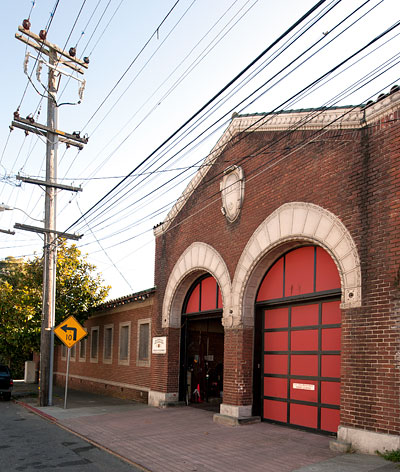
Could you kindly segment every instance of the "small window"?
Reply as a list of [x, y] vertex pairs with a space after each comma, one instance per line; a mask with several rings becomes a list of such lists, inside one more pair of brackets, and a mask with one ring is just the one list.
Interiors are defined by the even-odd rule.
[[129, 365], [130, 351], [130, 334], [131, 322], [126, 322], [124, 323], [120, 323], [119, 338], [119, 364]]
[[90, 361], [93, 362], [98, 362], [98, 354], [99, 334], [99, 327], [93, 327], [91, 330], [91, 340], [90, 345], [91, 349], [90, 356]]
[[67, 354], [67, 348], [65, 344], [61, 344], [61, 359], [66, 360]]
[[106, 325], [104, 328], [104, 334], [103, 355], [103, 362], [106, 363], [111, 363], [112, 361], [113, 339], [113, 325]]
[[151, 335], [151, 331], [150, 327], [151, 327], [150, 319], [143, 320], [138, 320], [138, 328], [137, 351], [137, 365], [140, 366], [146, 366], [146, 367], [150, 366], [150, 349]]
[[84, 337], [80, 342], [79, 357], [79, 361], [81, 362], [85, 362], [86, 360], [86, 351], [87, 341], [87, 337]]

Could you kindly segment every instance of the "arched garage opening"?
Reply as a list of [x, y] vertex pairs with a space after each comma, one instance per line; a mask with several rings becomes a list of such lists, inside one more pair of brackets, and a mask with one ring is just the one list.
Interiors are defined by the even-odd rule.
[[189, 404], [203, 407], [217, 411], [222, 400], [223, 378], [224, 330], [222, 323], [222, 297], [217, 281], [209, 274], [205, 274], [195, 280], [188, 291], [183, 305], [181, 329], [180, 378], [179, 395], [181, 400]]
[[328, 253], [320, 247], [308, 246], [292, 250], [279, 258], [268, 270], [259, 287], [256, 300], [254, 370], [254, 406], [253, 411], [260, 413], [263, 420], [324, 432], [336, 433], [339, 424], [340, 410], [340, 360], [341, 314], [340, 310], [341, 284], [337, 267]]

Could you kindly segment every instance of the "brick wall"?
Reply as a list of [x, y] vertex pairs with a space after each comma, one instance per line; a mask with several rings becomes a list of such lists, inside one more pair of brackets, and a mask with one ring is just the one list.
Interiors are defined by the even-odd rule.
[[[161, 309], [168, 277], [181, 254], [194, 241], [204, 242], [216, 249], [225, 261], [232, 280], [241, 253], [252, 234], [265, 218], [285, 202], [310, 202], [330, 211], [340, 219], [352, 236], [360, 256], [362, 275], [362, 304], [360, 308], [343, 311], [341, 424], [388, 433], [400, 433], [399, 368], [399, 287], [400, 247], [399, 224], [400, 192], [400, 127], [396, 111], [361, 129], [334, 129], [319, 135], [314, 131], [263, 131], [240, 135], [225, 148], [200, 185], [190, 197], [167, 230], [156, 238], [156, 311], [158, 319], [154, 324], [157, 334], [161, 334]], [[251, 345], [249, 332], [225, 330], [225, 375], [224, 400], [236, 405], [251, 401], [251, 352], [243, 352], [244, 341]], [[220, 211], [221, 203], [219, 185], [224, 169], [234, 164], [241, 165], [245, 175], [245, 196], [240, 217], [233, 223], [228, 223]], [[160, 362], [159, 373], [168, 376], [167, 383], [172, 392], [177, 390], [176, 370], [179, 334], [169, 331], [169, 355]], [[240, 393], [242, 378], [246, 392]], [[159, 382], [157, 389], [163, 388]]]
[[223, 399], [224, 403], [232, 405], [249, 405], [252, 401], [252, 380], [253, 358], [253, 329], [227, 329], [225, 331], [224, 348], [224, 397]]
[[[152, 295], [145, 300], [132, 301], [123, 305], [102, 309], [86, 321], [84, 326], [88, 331], [85, 359], [80, 359], [80, 343], [77, 343], [75, 359], [71, 359], [69, 384], [71, 388], [81, 389], [114, 396], [147, 402], [150, 381], [151, 361], [149, 366], [145, 366], [138, 362], [137, 350], [138, 346], [138, 324], [139, 320], [151, 319], [153, 315], [153, 306], [154, 296]], [[130, 345], [129, 360], [123, 363], [119, 362], [119, 337], [120, 323], [126, 323], [130, 323]], [[57, 384], [65, 385], [66, 359], [61, 357], [61, 346], [57, 345], [55, 356], [55, 380]], [[113, 326], [113, 337], [112, 356], [111, 360], [104, 359], [104, 326]], [[91, 335], [93, 326], [99, 328], [98, 354], [97, 361], [91, 360]]]

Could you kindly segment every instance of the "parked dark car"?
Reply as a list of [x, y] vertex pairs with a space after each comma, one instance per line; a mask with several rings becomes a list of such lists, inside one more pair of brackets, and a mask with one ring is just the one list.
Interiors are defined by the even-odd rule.
[[13, 386], [13, 381], [10, 369], [6, 366], [4, 365], [0, 365], [0, 395], [6, 400], [10, 400]]

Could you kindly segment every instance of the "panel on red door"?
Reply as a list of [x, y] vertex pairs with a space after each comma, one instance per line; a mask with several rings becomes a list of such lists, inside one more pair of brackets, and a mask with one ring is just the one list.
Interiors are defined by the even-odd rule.
[[276, 397], [283, 398], [287, 398], [287, 382], [288, 382], [286, 378], [268, 377], [264, 377], [264, 396]]
[[318, 424], [318, 408], [315, 406], [296, 404], [292, 403], [290, 406], [290, 424], [292, 424], [312, 428], [317, 428]]
[[314, 381], [298, 379], [291, 379], [290, 399], [298, 400], [312, 402], [318, 402], [318, 382]]
[[265, 329], [270, 329], [283, 328], [288, 327], [288, 308], [279, 308], [277, 309], [265, 310], [265, 324], [264, 322]]
[[308, 376], [318, 376], [318, 355], [291, 355], [291, 375]]
[[337, 433], [338, 427], [340, 423], [340, 411], [335, 409], [321, 408], [321, 430], [326, 431]]
[[291, 351], [318, 351], [318, 330], [300, 330], [298, 331], [291, 331]]
[[264, 332], [264, 351], [288, 351], [288, 335], [287, 331], [279, 332]]
[[285, 297], [298, 295], [308, 293], [312, 293], [314, 290], [314, 247], [304, 247], [291, 252], [287, 253], [285, 257]]
[[263, 281], [260, 287], [257, 297], [257, 301], [262, 301], [272, 299], [283, 298], [283, 269], [284, 261], [283, 257], [274, 264], [268, 272]]
[[321, 377], [327, 377], [340, 378], [340, 355], [321, 355]]
[[280, 355], [270, 354], [268, 355], [264, 355], [264, 373], [269, 374], [278, 374], [287, 375], [288, 371], [288, 355]]
[[336, 405], [340, 405], [340, 382], [321, 382], [321, 403], [328, 404]]
[[307, 305], [293, 306], [291, 310], [291, 326], [295, 327], [304, 326], [311, 326], [318, 325], [319, 321], [318, 315], [319, 313], [319, 304], [314, 304], [312, 305]]
[[325, 250], [320, 247], [317, 247], [316, 260], [316, 291], [322, 291], [335, 289], [339, 289], [341, 285], [340, 277], [335, 263], [332, 258]]
[[322, 324], [340, 324], [341, 322], [341, 318], [340, 301], [335, 301], [331, 302], [327, 302], [322, 304]]
[[215, 310], [217, 303], [217, 293], [216, 291], [217, 287], [216, 280], [212, 277], [208, 277], [203, 279], [201, 283], [201, 311]]
[[200, 311], [200, 302], [199, 297], [200, 291], [200, 287], [201, 286], [197, 285], [190, 296], [190, 297], [188, 301], [186, 309], [186, 313], [195, 313]]
[[276, 401], [272, 400], [264, 399], [263, 418], [287, 423], [287, 403], [285, 402]]
[[324, 328], [322, 331], [322, 351], [340, 351], [341, 347], [341, 328]]

